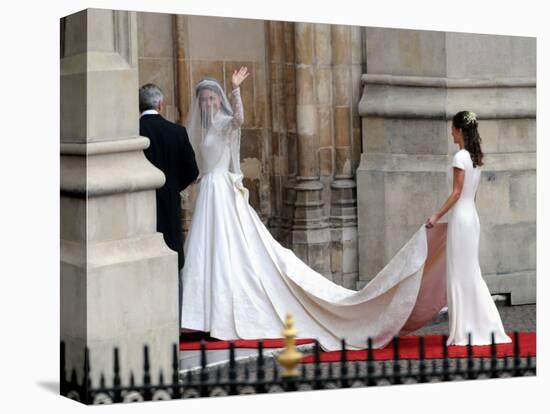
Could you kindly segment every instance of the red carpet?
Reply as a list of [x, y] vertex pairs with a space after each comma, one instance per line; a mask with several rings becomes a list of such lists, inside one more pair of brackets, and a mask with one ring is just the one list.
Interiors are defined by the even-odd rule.
[[[405, 336], [400, 339], [400, 359], [419, 359], [419, 336]], [[443, 358], [442, 335], [430, 335], [424, 337], [425, 345], [425, 359]], [[536, 356], [536, 332], [523, 332], [519, 334], [520, 353], [521, 357]], [[373, 350], [374, 360], [393, 360], [393, 346], [390, 342], [385, 348]], [[467, 358], [467, 346], [449, 346], [448, 351], [448, 358]], [[205, 341], [206, 349], [213, 350], [228, 349], [230, 341], [213, 340]], [[514, 350], [514, 343], [497, 345], [497, 357], [513, 356]], [[347, 351], [347, 361], [363, 361], [367, 359], [367, 350]], [[485, 346], [473, 346], [473, 357], [491, 357], [491, 345]], [[327, 362], [340, 361], [340, 350], [331, 352], [321, 352], [321, 362]], [[257, 348], [259, 340], [234, 340], [235, 348]], [[282, 348], [284, 344], [284, 339], [263, 339], [264, 348]], [[200, 342], [180, 342], [180, 351], [200, 350]], [[296, 339], [296, 345], [313, 343], [313, 339]], [[313, 354], [303, 357], [302, 363], [313, 363]], [[513, 334], [509, 333], [510, 338], [514, 338]]]
[[[400, 359], [419, 359], [419, 336], [405, 336], [400, 339], [399, 349]], [[443, 358], [442, 335], [430, 335], [424, 337], [425, 347], [425, 358], [429, 359]], [[523, 332], [519, 334], [520, 356], [524, 357], [531, 356], [536, 356], [536, 332]], [[385, 348], [373, 350], [374, 360], [391, 360], [394, 358], [393, 353], [393, 346], [390, 342]], [[468, 354], [468, 346], [448, 346], [448, 358], [466, 358]], [[514, 356], [514, 342], [506, 344], [496, 344], [497, 357]], [[472, 346], [473, 357], [480, 358], [491, 357], [491, 345], [484, 346]], [[367, 360], [367, 350], [347, 351], [347, 361], [362, 361]], [[332, 362], [339, 361], [341, 357], [341, 351], [321, 352], [321, 362]], [[302, 363], [313, 363], [313, 355], [308, 355], [302, 359]], [[513, 334], [507, 333], [513, 340], [514, 338]]]
[[[206, 349], [211, 350], [229, 349], [229, 345], [231, 341], [217, 340], [209, 341], [205, 341]], [[258, 348], [258, 340], [234, 340], [235, 348]], [[263, 339], [263, 348], [280, 348], [284, 347], [284, 339]], [[200, 350], [200, 344], [199, 340], [194, 342], [180, 342], [179, 347], [180, 351], [195, 350]], [[305, 344], [314, 342], [314, 339], [297, 339], [296, 342], [297, 345]]]

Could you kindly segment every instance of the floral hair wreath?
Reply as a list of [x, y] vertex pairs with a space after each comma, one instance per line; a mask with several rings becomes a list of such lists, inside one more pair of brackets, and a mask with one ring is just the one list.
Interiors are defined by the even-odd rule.
[[464, 113], [464, 118], [465, 124], [469, 126], [470, 125], [475, 124], [473, 123], [477, 122], [477, 117], [475, 113], [471, 111], [466, 111], [465, 115]]

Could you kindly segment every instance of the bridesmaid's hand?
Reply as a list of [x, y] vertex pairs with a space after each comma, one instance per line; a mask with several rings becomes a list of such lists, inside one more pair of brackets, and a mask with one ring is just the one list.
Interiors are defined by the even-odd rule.
[[433, 215], [429, 217], [425, 224], [426, 228], [433, 228], [434, 226], [437, 222], [439, 218], [438, 219], [437, 214], [433, 214]]
[[236, 69], [233, 73], [232, 77], [232, 81], [233, 89], [239, 88], [240, 84], [251, 74], [248, 71], [247, 67], [242, 67], [237, 71]]

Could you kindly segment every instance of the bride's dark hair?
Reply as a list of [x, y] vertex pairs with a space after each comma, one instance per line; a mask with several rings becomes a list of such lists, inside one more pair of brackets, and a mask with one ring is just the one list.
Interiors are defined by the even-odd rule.
[[465, 148], [470, 154], [474, 168], [483, 165], [483, 159], [484, 155], [481, 148], [481, 138], [478, 131], [478, 125], [476, 115], [470, 111], [460, 111], [454, 115], [452, 123], [455, 128], [462, 130], [464, 138], [464, 144]]

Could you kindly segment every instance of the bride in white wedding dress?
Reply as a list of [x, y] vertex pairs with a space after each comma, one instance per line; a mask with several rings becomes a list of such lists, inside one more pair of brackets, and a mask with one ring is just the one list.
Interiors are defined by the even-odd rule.
[[300, 337], [317, 339], [325, 350], [340, 349], [340, 339], [345, 337], [349, 349], [365, 349], [367, 337], [373, 338], [373, 347], [383, 347], [396, 335], [414, 331], [431, 320], [446, 303], [445, 259], [446, 224], [436, 224], [429, 231], [423, 224], [412, 237], [377, 276], [360, 291], [349, 290], [333, 283], [303, 263], [292, 251], [281, 246], [271, 235], [248, 202], [248, 192], [241, 182], [243, 177], [240, 167], [240, 128], [244, 118], [239, 86], [249, 73], [245, 67], [232, 75], [232, 105], [217, 81], [208, 78], [197, 83], [194, 103], [187, 121], [187, 128], [200, 170], [199, 189], [190, 229], [185, 244], [185, 263], [182, 273], [182, 328], [207, 332], [213, 337], [226, 340], [243, 339], [280, 338], [286, 313], [293, 314]]

